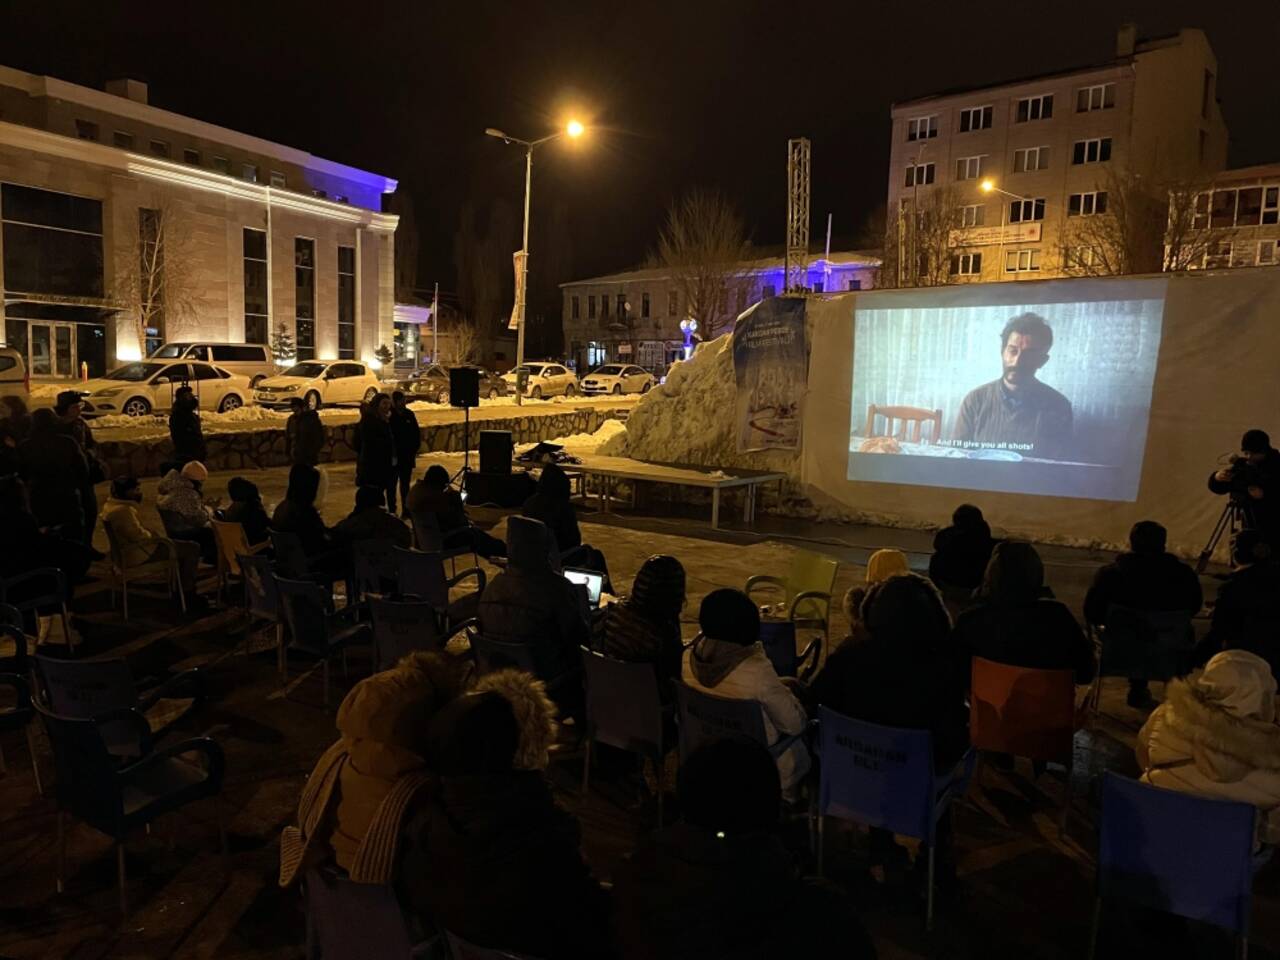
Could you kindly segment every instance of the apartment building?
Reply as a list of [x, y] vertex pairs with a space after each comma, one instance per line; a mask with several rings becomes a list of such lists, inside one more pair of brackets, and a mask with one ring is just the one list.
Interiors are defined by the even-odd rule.
[[1271, 266], [1280, 265], [1280, 162], [1222, 171], [1214, 178], [1212, 188], [1196, 195], [1191, 225], [1193, 233], [1189, 241], [1184, 242], [1188, 269], [1218, 269], [1232, 267]]
[[[628, 271], [560, 284], [563, 296], [562, 327], [568, 360], [580, 373], [607, 362], [630, 362], [660, 375], [676, 360], [682, 357], [686, 340], [680, 323], [691, 316], [679, 283], [664, 267]], [[832, 252], [828, 255], [817, 255], [808, 262], [806, 287], [818, 296], [873, 288], [880, 265], [879, 256], [865, 251]], [[732, 283], [735, 311], [743, 311], [750, 304], [785, 290], [785, 266], [783, 256], [754, 259], [742, 262]], [[704, 317], [699, 328], [690, 334], [694, 343], [708, 335]]]
[[[1227, 130], [1217, 100], [1218, 63], [1203, 31], [1186, 28], [1174, 36], [1139, 41], [1131, 24], [1118, 33], [1115, 57], [1106, 63], [980, 88], [946, 92], [894, 105], [887, 209], [897, 218], [899, 241], [893, 278], [904, 285], [926, 282], [998, 281], [1062, 276], [1089, 252], [1072, 246], [1081, 218], [1107, 214], [1109, 172], [1168, 180], [1209, 176], [1226, 166]], [[940, 243], [912, 245], [925, 232], [920, 217], [944, 224]]]
[[395, 216], [382, 213], [382, 197], [396, 189], [395, 180], [148, 105], [147, 85], [131, 80], [109, 83], [105, 92], [0, 66], [0, 286], [4, 293], [3, 341], [25, 353], [33, 377], [55, 379], [100, 374], [120, 362], [137, 359], [168, 339], [269, 343], [278, 328], [290, 335], [299, 358], [373, 358], [374, 351], [393, 340]]

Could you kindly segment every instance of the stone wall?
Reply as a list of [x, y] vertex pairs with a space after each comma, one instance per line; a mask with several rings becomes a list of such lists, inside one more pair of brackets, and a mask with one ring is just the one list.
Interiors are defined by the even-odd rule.
[[[470, 428], [472, 449], [477, 449], [480, 430], [510, 430], [516, 445], [584, 433], [594, 433], [607, 419], [624, 417], [629, 410], [592, 406], [548, 414], [535, 414], [473, 421]], [[208, 452], [206, 466], [212, 471], [257, 469], [287, 465], [284, 431], [282, 427], [231, 433], [212, 433], [205, 436]], [[117, 440], [99, 442], [99, 455], [107, 462], [109, 475], [160, 476], [160, 465], [171, 458], [172, 448], [167, 438], [141, 441]], [[464, 448], [464, 423], [455, 422], [422, 426], [423, 452], [461, 452]], [[356, 423], [325, 426], [326, 443], [320, 457], [323, 462], [355, 461], [356, 453], [352, 444]]]

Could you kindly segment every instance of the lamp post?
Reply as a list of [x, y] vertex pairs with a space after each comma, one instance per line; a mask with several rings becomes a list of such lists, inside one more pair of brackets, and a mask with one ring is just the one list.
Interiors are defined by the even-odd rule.
[[[1006, 206], [1002, 201], [1001, 206], [1001, 221], [998, 260], [997, 265], [997, 279], [1005, 273], [1004, 264], [1004, 244], [1006, 221]], [[1012, 193], [996, 186], [993, 180], [986, 178], [980, 184], [980, 189], [984, 194], [997, 193], [1013, 199], [1024, 200], [1029, 198], [1024, 196]]]
[[531, 180], [533, 152], [535, 147], [566, 135], [574, 140], [585, 133], [585, 126], [577, 120], [569, 120], [564, 130], [530, 141], [513, 137], [495, 128], [487, 128], [484, 134], [500, 139], [509, 144], [514, 143], [526, 148], [526, 169], [522, 242], [519, 279], [515, 307], [517, 330], [517, 355], [516, 360], [517, 380], [516, 399], [517, 405], [521, 405], [527, 375], [519, 370], [524, 365], [525, 315], [527, 295], [528, 256]]

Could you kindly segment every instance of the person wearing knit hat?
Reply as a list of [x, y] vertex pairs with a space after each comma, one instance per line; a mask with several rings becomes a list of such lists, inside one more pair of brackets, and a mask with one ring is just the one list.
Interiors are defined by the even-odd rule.
[[207, 480], [209, 475], [207, 468], [200, 461], [188, 461], [182, 468], [180, 475], [196, 483], [201, 484]]
[[213, 565], [217, 560], [216, 542], [210, 522], [214, 515], [203, 497], [203, 484], [208, 478], [208, 470], [200, 461], [187, 461], [180, 469], [171, 469], [158, 484], [156, 506], [161, 513], [167, 534], [174, 539], [192, 541], [199, 544], [202, 560]]
[[661, 681], [673, 681], [680, 676], [683, 651], [679, 618], [686, 601], [686, 573], [680, 561], [669, 555], [655, 555], [647, 559], [637, 573], [629, 596], [607, 606], [597, 615], [593, 624], [591, 646], [594, 650], [623, 661], [655, 663]]

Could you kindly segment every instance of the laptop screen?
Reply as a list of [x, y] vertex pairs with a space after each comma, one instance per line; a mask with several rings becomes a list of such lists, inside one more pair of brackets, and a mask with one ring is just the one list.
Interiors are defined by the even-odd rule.
[[564, 577], [573, 583], [582, 585], [587, 588], [589, 604], [594, 608], [599, 605], [603, 583], [603, 575], [593, 571], [575, 568], [565, 568], [563, 572]]

